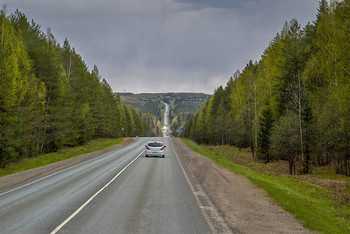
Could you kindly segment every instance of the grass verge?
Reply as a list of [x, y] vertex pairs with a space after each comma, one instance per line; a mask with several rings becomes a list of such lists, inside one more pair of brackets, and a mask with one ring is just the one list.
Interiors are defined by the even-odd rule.
[[84, 145], [75, 147], [71, 147], [62, 149], [57, 152], [45, 154], [34, 158], [27, 158], [20, 161], [16, 163], [12, 163], [0, 170], [0, 176], [4, 176], [7, 175], [43, 166], [77, 156], [106, 148], [122, 142], [124, 138], [119, 138], [117, 139], [96, 139], [91, 141]]
[[195, 151], [211, 159], [220, 165], [236, 173], [244, 175], [253, 182], [253, 183], [267, 192], [271, 198], [285, 210], [295, 215], [296, 218], [300, 220], [305, 227], [311, 230], [318, 231], [324, 233], [350, 233], [350, 210], [348, 206], [341, 205], [340, 203], [333, 200], [330, 191], [318, 186], [297, 179], [282, 176], [270, 175], [253, 170], [247, 167], [236, 164], [231, 161], [225, 156], [216, 152], [208, 147], [199, 145], [188, 139], [182, 139], [187, 145]]

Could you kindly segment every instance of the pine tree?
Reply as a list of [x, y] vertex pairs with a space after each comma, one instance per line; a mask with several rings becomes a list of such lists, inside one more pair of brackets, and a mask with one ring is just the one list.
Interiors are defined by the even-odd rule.
[[259, 153], [257, 157], [262, 158], [266, 161], [266, 163], [270, 162], [270, 148], [271, 140], [270, 138], [272, 130], [273, 122], [272, 113], [269, 105], [268, 105], [263, 109], [262, 114], [259, 119], [259, 126], [260, 126], [258, 134]]

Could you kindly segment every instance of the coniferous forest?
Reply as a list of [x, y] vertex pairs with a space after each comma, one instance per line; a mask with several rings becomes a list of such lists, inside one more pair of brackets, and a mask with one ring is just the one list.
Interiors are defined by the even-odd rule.
[[44, 33], [38, 24], [33, 21], [29, 21], [25, 15], [17, 10], [14, 14], [6, 15], [5, 7], [0, 13], [0, 166], [4, 167], [9, 163], [28, 157], [34, 157], [40, 154], [55, 151], [63, 147], [81, 145], [92, 139], [127, 136], [141, 136], [146, 134], [148, 127], [141, 117], [141, 112], [124, 104], [118, 95], [114, 95], [110, 86], [105, 79], [101, 78], [96, 65], [90, 72], [84, 61], [66, 39], [62, 46], [58, 43], [49, 29]]
[[312, 166], [333, 165], [337, 173], [350, 176], [350, 0], [330, 1], [322, 0], [319, 4], [316, 20], [302, 28], [295, 18], [285, 23], [281, 31], [272, 40], [262, 55], [260, 60], [256, 62], [249, 61], [242, 71], [237, 71], [229, 80], [226, 86], [217, 88], [214, 94], [187, 124], [184, 135], [202, 144], [230, 144], [240, 148], [250, 148], [254, 156], [268, 163], [272, 160], [288, 160], [290, 174], [296, 174], [296, 164], [301, 165], [301, 173], [310, 173]]

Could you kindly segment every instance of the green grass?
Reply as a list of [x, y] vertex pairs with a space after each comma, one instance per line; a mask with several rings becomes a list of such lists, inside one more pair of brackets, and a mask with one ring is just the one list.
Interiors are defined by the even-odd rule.
[[117, 139], [99, 139], [93, 140], [82, 146], [66, 148], [62, 149], [57, 152], [41, 155], [37, 157], [24, 159], [16, 163], [13, 163], [2, 169], [0, 169], [0, 176], [3, 176], [35, 168], [50, 164], [56, 162], [88, 153], [106, 148], [122, 142], [124, 138], [119, 138]]
[[348, 206], [345, 206], [331, 199], [331, 195], [330, 191], [315, 185], [311, 184], [292, 178], [281, 176], [268, 175], [234, 163], [229, 160], [228, 158], [204, 146], [200, 146], [188, 139], [182, 139], [187, 145], [195, 151], [213, 160], [218, 164], [231, 170], [236, 173], [244, 175], [253, 182], [253, 183], [267, 192], [271, 198], [285, 210], [295, 215], [296, 218], [300, 220], [305, 227], [311, 230], [318, 231], [324, 233], [350, 233], [350, 210]]

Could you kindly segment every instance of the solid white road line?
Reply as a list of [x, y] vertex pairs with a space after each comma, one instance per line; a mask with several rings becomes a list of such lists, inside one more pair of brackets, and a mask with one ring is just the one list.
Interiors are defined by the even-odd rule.
[[105, 185], [89, 199], [80, 207], [70, 216], [57, 227], [51, 232], [51, 234], [55, 234], [56, 233], [65, 225], [72, 219], [86, 206], [100, 193], [107, 187], [116, 179], [120, 176], [122, 172], [123, 172], [135, 161], [143, 154], [145, 150], [143, 150], [140, 154], [127, 165], [114, 177]]
[[[185, 170], [180, 160], [173, 143], [172, 139], [171, 138], [171, 143], [178, 161], [185, 177], [193, 194], [198, 205], [208, 225], [212, 232], [213, 233], [218, 233], [216, 226], [220, 224], [220, 233], [230, 233], [232, 232], [228, 225], [225, 221], [220, 215], [213, 204], [210, 199], [202, 189], [200, 185], [198, 183], [197, 186], [196, 186], [198, 190], [196, 191]], [[201, 201], [200, 197], [206, 201], [204, 202], [208, 204], [208, 206], [204, 206]], [[212, 219], [215, 220], [215, 225], [212, 220]]]

